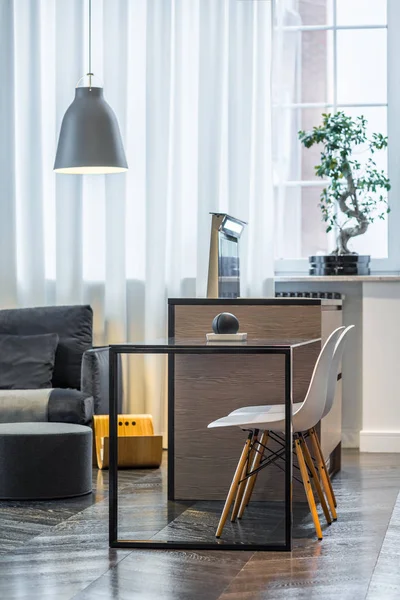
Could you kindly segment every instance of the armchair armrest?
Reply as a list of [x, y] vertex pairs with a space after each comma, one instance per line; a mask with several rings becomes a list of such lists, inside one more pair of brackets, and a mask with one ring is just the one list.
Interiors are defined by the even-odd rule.
[[59, 422], [91, 425], [93, 414], [93, 398], [79, 390], [69, 389], [53, 388], [49, 389], [19, 390], [0, 390], [0, 423], [19, 422]]
[[93, 398], [89, 395], [81, 391], [65, 388], [53, 388], [50, 393], [48, 407], [48, 421], [53, 422], [73, 423], [83, 425], [91, 425], [94, 413], [94, 405]]
[[[81, 372], [81, 390], [94, 398], [94, 414], [109, 414], [109, 347], [97, 347], [88, 350], [83, 354]], [[118, 411], [121, 412], [122, 406], [122, 389], [120, 373], [121, 369], [119, 364], [119, 402]]]

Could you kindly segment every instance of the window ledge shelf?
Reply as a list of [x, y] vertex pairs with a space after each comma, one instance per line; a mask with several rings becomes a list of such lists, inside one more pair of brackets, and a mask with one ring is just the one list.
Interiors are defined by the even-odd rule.
[[373, 274], [368, 276], [343, 275], [337, 276], [321, 276], [299, 275], [276, 276], [274, 279], [276, 283], [295, 282], [352, 282], [356, 283], [363, 282], [400, 282], [400, 273], [396, 273], [389, 275], [385, 274], [381, 275], [377, 274]]

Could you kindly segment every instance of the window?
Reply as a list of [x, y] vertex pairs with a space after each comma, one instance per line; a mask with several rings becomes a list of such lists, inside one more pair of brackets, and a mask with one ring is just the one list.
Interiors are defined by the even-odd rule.
[[[276, 0], [275, 8], [273, 84], [274, 174], [277, 271], [307, 271], [307, 256], [332, 252], [335, 242], [335, 233], [326, 234], [319, 207], [319, 196], [326, 182], [314, 175], [314, 167], [319, 161], [320, 147], [305, 149], [299, 143], [297, 133], [301, 128], [307, 130], [320, 123], [322, 113], [341, 110], [354, 117], [362, 115], [367, 119], [369, 132], [388, 133], [388, 109], [390, 90], [387, 79], [387, 63], [390, 59], [390, 52], [398, 51], [398, 41], [389, 42], [388, 13], [397, 18], [400, 8], [397, 0]], [[351, 242], [355, 252], [371, 254], [374, 260], [372, 268], [389, 269], [394, 265], [389, 231], [390, 223], [388, 219], [371, 224], [367, 233]], [[376, 155], [378, 166], [392, 177], [386, 151]], [[361, 150], [359, 161], [368, 156]], [[393, 140], [389, 131], [389, 144]]]

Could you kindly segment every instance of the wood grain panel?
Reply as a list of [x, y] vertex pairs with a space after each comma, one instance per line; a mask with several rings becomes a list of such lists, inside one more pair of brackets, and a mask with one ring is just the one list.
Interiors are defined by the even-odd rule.
[[[209, 357], [176, 356], [175, 391], [175, 481], [176, 499], [224, 499], [244, 441], [243, 434], [239, 429], [207, 430], [207, 424], [241, 406], [284, 403], [284, 358], [280, 356], [255, 355], [241, 356], [225, 355]], [[192, 305], [175, 305], [175, 338], [180, 339], [200, 338], [210, 331], [213, 318], [220, 312], [232, 312], [240, 320], [240, 331], [247, 332], [249, 338], [265, 338], [294, 337], [311, 339], [321, 337], [322, 321], [324, 339], [336, 327], [340, 325], [341, 311], [321, 309], [321, 306], [305, 305]], [[320, 348], [320, 343], [295, 349], [293, 353], [293, 402], [303, 402]], [[284, 490], [284, 475], [277, 467], [271, 466], [259, 478], [254, 499], [283, 497]], [[304, 500], [304, 490], [294, 482], [294, 497]]]
[[287, 337], [312, 338], [319, 338], [321, 334], [321, 306], [315, 305], [290, 305], [286, 306], [280, 305], [217, 305], [175, 305], [175, 335], [177, 339], [203, 338], [207, 333], [212, 331], [211, 325], [214, 317], [221, 312], [231, 312], [239, 319], [241, 332], [247, 332], [249, 338]]
[[[223, 416], [236, 409], [248, 405], [277, 404], [284, 403], [284, 355], [220, 355], [208, 356], [178, 355], [175, 359], [175, 499], [224, 499], [244, 441], [244, 434], [239, 428], [207, 429], [208, 423]], [[294, 393], [296, 401], [303, 401], [319, 349], [319, 342], [309, 346], [296, 349], [293, 356], [294, 370]], [[259, 479], [254, 498], [282, 498], [284, 491], [283, 473], [276, 467], [269, 467]], [[278, 448], [271, 443], [272, 450]]]
[[[242, 406], [281, 402], [284, 394], [282, 373], [284, 368], [284, 357], [255, 355], [249, 356], [197, 356], [184, 355], [176, 356], [175, 363], [175, 499], [223, 499], [227, 492], [246, 435], [237, 428], [206, 429], [209, 423]], [[269, 386], [265, 385], [266, 380], [270, 382]]]
[[[307, 393], [313, 370], [321, 348], [320, 342], [299, 347], [293, 349], [293, 402], [301, 402], [304, 400]], [[280, 375], [282, 377], [281, 372]]]

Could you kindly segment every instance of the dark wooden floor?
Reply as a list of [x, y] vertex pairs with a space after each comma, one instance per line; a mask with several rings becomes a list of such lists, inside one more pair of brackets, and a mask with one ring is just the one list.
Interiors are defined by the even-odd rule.
[[[339, 520], [324, 531], [324, 541], [316, 542], [308, 514], [296, 526], [295, 548], [291, 554], [282, 553], [150, 551], [109, 550], [107, 546], [108, 505], [107, 500], [107, 473], [95, 474], [95, 492], [93, 496], [59, 502], [37, 503], [0, 503], [0, 596], [1, 600], [26, 599], [88, 600], [105, 598], [157, 600], [210, 600], [283, 599], [388, 600], [400, 598], [400, 455], [360, 455], [354, 451], [345, 451], [343, 458], [343, 470], [334, 483], [338, 502]], [[159, 471], [126, 471], [120, 473], [121, 498], [129, 502], [133, 491], [144, 498], [159, 492], [162, 485]], [[147, 524], [142, 521], [135, 525], [135, 530], [145, 532]]]

